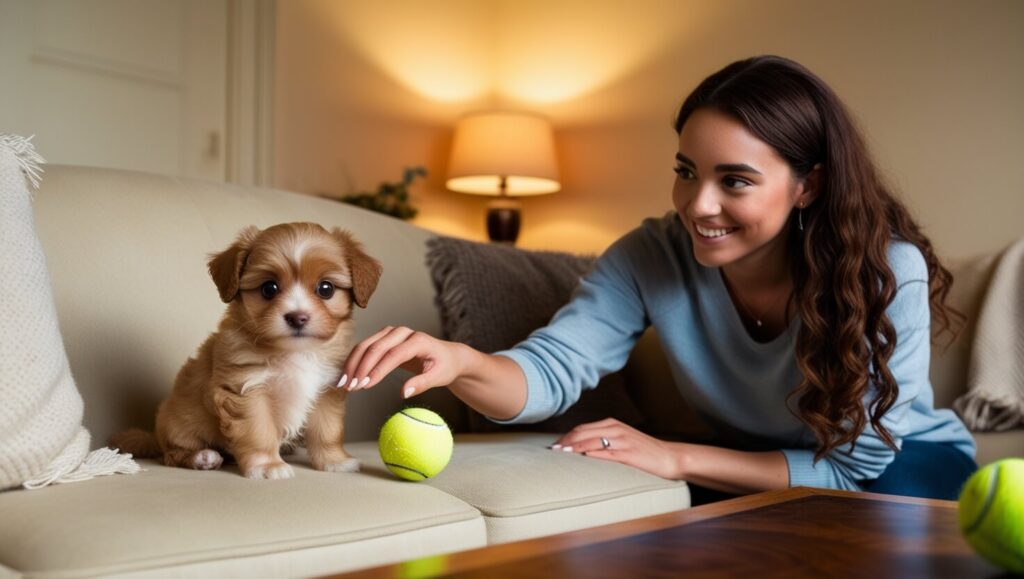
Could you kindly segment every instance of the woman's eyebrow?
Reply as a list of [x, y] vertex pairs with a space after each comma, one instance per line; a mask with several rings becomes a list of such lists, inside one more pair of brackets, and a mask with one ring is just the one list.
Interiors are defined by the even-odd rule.
[[[761, 175], [762, 173], [749, 165], [740, 163], [736, 163], [732, 164], [720, 164], [715, 166], [715, 171], [720, 172], [727, 173], [731, 172], [750, 173]], [[696, 164], [686, 156], [680, 153], [676, 153], [676, 159], [681, 162], [689, 165], [696, 168]]]
[[730, 172], [751, 173], [761, 175], [761, 172], [746, 164], [720, 164], [715, 167], [716, 172]]

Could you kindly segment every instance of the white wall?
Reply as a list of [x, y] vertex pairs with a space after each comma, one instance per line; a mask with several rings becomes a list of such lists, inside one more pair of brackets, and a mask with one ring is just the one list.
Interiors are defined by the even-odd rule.
[[398, 179], [404, 165], [424, 164], [432, 172], [428, 182], [413, 190], [422, 213], [415, 222], [444, 233], [483, 239], [483, 200], [444, 191], [443, 179], [451, 128], [459, 113], [491, 106], [514, 106], [545, 113], [554, 120], [559, 138], [564, 190], [556, 195], [525, 200], [522, 247], [598, 251], [646, 217], [668, 211], [675, 137], [670, 124], [677, 105], [702, 78], [735, 59], [771, 52], [798, 60], [829, 81], [859, 119], [878, 162], [944, 255], [966, 255], [993, 250], [1024, 234], [1024, 173], [1018, 169], [1024, 148], [1024, 3], [1016, 0], [859, 0], [722, 0], [600, 0], [504, 0], [447, 2], [290, 0], [278, 3], [277, 186], [303, 191], [338, 195], [356, 189], [373, 189], [379, 181]]

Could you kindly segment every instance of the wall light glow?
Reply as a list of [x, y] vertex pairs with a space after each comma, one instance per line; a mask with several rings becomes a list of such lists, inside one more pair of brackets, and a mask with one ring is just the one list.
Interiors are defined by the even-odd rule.
[[325, 18], [329, 18], [340, 35], [394, 79], [426, 98], [441, 102], [465, 102], [491, 95], [540, 104], [565, 102], [607, 85], [638, 68], [679, 39], [697, 18], [700, 3], [675, 0], [650, 0], [640, 3], [630, 0], [564, 0], [557, 2], [534, 0], [449, 0], [445, 2], [348, 0], [322, 3]]
[[370, 60], [396, 80], [421, 96], [440, 102], [455, 102], [472, 101], [493, 92], [493, 17], [490, 3], [467, 0], [450, 0], [442, 3], [395, 0], [384, 2], [360, 0], [327, 3], [325, 10], [341, 36], [349, 41]]
[[618, 229], [605, 227], [600, 224], [579, 219], [562, 218], [545, 221], [540, 218], [530, 221], [524, 220], [524, 228], [516, 245], [525, 249], [549, 249], [555, 246], [561, 251], [583, 254], [600, 254], [622, 234]]
[[498, 11], [499, 41], [496, 67], [497, 91], [501, 94], [533, 103], [553, 103], [571, 100], [611, 83], [638, 68], [679, 39], [695, 21], [694, 14], [700, 7], [698, 3], [675, 0], [650, 0], [643, 2], [616, 0], [565, 0], [558, 2], [523, 0], [500, 2]]

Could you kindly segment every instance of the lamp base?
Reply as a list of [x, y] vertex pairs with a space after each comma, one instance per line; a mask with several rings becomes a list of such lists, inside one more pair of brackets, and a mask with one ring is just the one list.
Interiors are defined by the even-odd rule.
[[514, 245], [519, 233], [521, 220], [521, 204], [517, 201], [504, 197], [488, 202], [486, 222], [489, 239], [493, 242]]

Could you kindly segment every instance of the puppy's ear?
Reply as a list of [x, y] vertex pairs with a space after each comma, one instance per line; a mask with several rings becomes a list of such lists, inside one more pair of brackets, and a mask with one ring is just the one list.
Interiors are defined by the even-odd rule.
[[260, 231], [256, 226], [248, 226], [241, 231], [233, 244], [221, 253], [211, 255], [208, 261], [208, 270], [218, 290], [220, 297], [224, 303], [229, 303], [235, 299], [239, 292], [239, 284], [242, 270], [252, 247]]
[[353, 238], [349, 232], [334, 227], [330, 233], [340, 244], [346, 256], [351, 274], [353, 286], [352, 291], [355, 302], [361, 307], [365, 308], [371, 295], [375, 290], [382, 272], [382, 266], [378, 261], [365, 253], [362, 245]]

